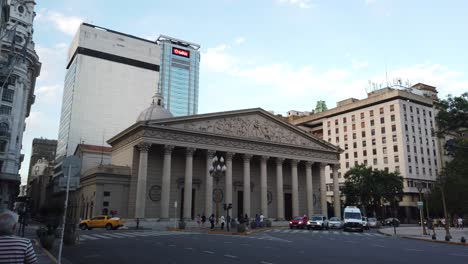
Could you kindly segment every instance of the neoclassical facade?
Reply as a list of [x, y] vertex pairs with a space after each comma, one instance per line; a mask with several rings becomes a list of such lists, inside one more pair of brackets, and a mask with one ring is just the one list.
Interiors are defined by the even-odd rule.
[[[131, 174], [128, 195], [128, 215], [121, 217], [136, 218], [152, 218], [166, 220], [177, 218], [192, 219], [199, 214], [204, 214], [208, 217], [212, 212], [216, 215], [224, 214], [223, 203], [231, 203], [233, 207], [230, 213], [234, 218], [246, 213], [250, 218], [262, 212], [268, 218], [282, 220], [298, 215], [327, 214], [325, 175], [325, 167], [330, 166], [334, 172], [334, 181], [338, 183], [338, 169], [340, 149], [332, 144], [312, 136], [259, 108], [180, 117], [173, 117], [159, 108], [159, 102], [140, 115], [137, 123], [107, 141], [112, 147], [112, 165], [130, 167]], [[224, 158], [226, 169], [222, 176], [214, 178], [209, 171], [214, 155]], [[335, 215], [340, 216], [340, 200], [338, 195], [334, 201]], [[336, 183], [336, 192], [340, 191]]]

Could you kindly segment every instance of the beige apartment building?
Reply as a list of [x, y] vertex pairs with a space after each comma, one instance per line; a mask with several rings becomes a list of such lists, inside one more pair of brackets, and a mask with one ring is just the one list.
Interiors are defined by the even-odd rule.
[[[312, 134], [320, 137], [344, 150], [340, 156], [340, 167], [338, 174], [340, 185], [344, 184], [344, 174], [352, 167], [359, 164], [363, 164], [377, 168], [400, 172], [404, 180], [404, 190], [405, 194], [400, 204], [398, 215], [401, 220], [410, 221], [418, 217], [417, 204], [419, 196], [416, 183], [421, 181], [425, 189], [430, 189], [438, 174], [441, 165], [437, 139], [431, 132], [435, 124], [435, 115], [434, 100], [437, 100], [437, 92], [435, 87], [419, 83], [406, 89], [385, 88], [368, 93], [368, 97], [362, 100], [351, 98], [338, 102], [336, 107], [323, 112], [302, 117], [289, 117], [289, 122]], [[333, 196], [333, 183], [331, 171], [326, 168], [328, 202], [331, 203]]]

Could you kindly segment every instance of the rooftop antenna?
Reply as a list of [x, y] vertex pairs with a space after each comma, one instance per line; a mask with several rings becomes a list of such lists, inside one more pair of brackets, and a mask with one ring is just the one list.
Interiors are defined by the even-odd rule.
[[388, 87], [390, 86], [388, 80], [388, 76], [387, 63], [385, 66], [386, 81], [387, 88]]

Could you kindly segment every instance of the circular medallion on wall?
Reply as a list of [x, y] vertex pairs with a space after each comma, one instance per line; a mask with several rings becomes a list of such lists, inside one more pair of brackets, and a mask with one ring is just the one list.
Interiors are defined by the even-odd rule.
[[153, 201], [160, 201], [161, 199], [161, 186], [157, 185], [154, 185], [150, 188], [149, 193], [149, 198]]
[[267, 198], [268, 204], [271, 204], [273, 199], [273, 196], [271, 191], [267, 191]]
[[223, 195], [223, 190], [218, 188], [217, 188], [213, 190], [213, 201], [216, 203], [221, 203], [223, 201], [224, 193]]

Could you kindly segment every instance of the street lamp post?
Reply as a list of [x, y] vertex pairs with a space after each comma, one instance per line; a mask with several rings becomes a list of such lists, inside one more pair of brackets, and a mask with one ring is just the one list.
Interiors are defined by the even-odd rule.
[[[423, 209], [422, 205], [420, 208], [418, 205], [420, 213], [420, 217], [421, 225], [423, 229], [423, 235], [427, 235], [427, 234], [423, 218]], [[416, 185], [417, 188], [419, 193], [419, 201], [422, 202], [422, 191], [423, 189], [422, 182], [417, 182]]]
[[[443, 206], [445, 222], [445, 226], [446, 234], [445, 238], [446, 240], [450, 240], [452, 237], [449, 230], [449, 223], [447, 211], [445, 196], [444, 183], [440, 184], [441, 195]], [[447, 172], [444, 173], [447, 174]]]
[[[225, 164], [225, 159], [221, 156], [214, 155], [213, 159], [212, 160], [212, 164], [209, 170], [209, 171], [211, 175], [215, 180], [217, 186], [221, 176], [224, 174], [227, 168]], [[219, 202], [221, 201], [216, 200], [216, 219], [219, 219]], [[227, 210], [228, 215], [226, 216], [229, 216], [229, 210]], [[229, 223], [227, 223], [227, 226], [229, 226]], [[226, 208], [226, 206], [223, 207]]]

